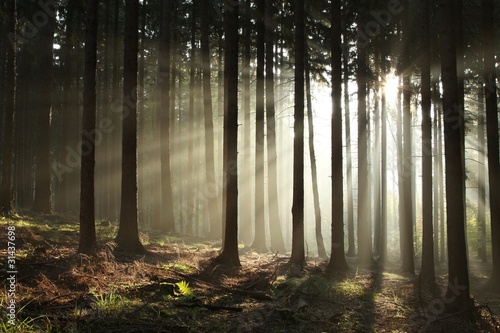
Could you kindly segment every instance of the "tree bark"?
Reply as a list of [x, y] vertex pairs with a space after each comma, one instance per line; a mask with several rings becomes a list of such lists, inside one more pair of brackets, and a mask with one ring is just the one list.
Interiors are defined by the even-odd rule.
[[310, 69], [309, 56], [306, 49], [305, 64], [305, 75], [306, 87], [308, 134], [309, 134], [308, 143], [311, 167], [311, 173], [313, 197], [315, 218], [315, 233], [318, 250], [318, 257], [326, 259], [327, 257], [322, 232], [322, 228], [321, 224], [322, 219], [321, 214], [317, 174], [316, 157], [314, 145], [314, 134], [312, 102], [310, 83]]
[[[367, 95], [368, 67], [368, 57], [366, 48], [360, 35], [357, 40], [358, 57], [357, 60], [358, 112], [358, 227], [357, 231], [358, 235], [358, 263], [362, 265], [373, 265], [371, 226], [371, 202], [369, 202], [369, 172], [367, 156], [368, 152], [368, 136]], [[358, 22], [360, 26], [364, 25], [364, 8], [360, 7]]]
[[4, 137], [2, 160], [2, 180], [0, 194], [0, 215], [8, 216], [14, 211], [13, 200], [14, 196], [13, 187], [13, 180], [14, 128], [16, 101], [16, 58], [17, 38], [16, 33], [17, 9], [15, 0], [11, 0], [7, 2], [7, 8], [9, 15], [7, 15], [8, 36], [12, 45], [6, 45], [7, 53], [6, 74], [5, 78], [6, 84], [6, 92], [5, 117], [3, 139]]
[[495, 45], [494, 18], [493, 14], [495, 9], [493, 0], [482, 0], [483, 17], [482, 38], [484, 65], [483, 77], [486, 106], [486, 123], [488, 159], [489, 191], [492, 247], [492, 274], [489, 281], [489, 285], [497, 290], [500, 289], [500, 204], [500, 165], [499, 146], [497, 93], [498, 89], [496, 80], [495, 57]]
[[305, 15], [304, 0], [296, 0], [295, 5], [295, 76], [295, 93], [294, 98], [295, 102], [294, 111], [294, 146], [293, 169], [293, 192], [292, 215], [292, 251], [290, 260], [290, 264], [300, 267], [305, 265], [304, 226], [304, 71], [305, 49]]
[[[448, 267], [449, 271], [447, 297], [451, 298], [446, 310], [453, 313], [469, 309], [472, 304], [470, 299], [465, 230], [465, 212], [464, 191], [463, 150], [461, 138], [460, 122], [464, 119], [460, 119], [460, 112], [458, 108], [459, 100], [456, 47], [453, 9], [454, 1], [450, 0], [439, 0], [439, 7], [441, 68], [443, 93], [444, 130], [445, 140], [446, 186], [448, 248]], [[456, 286], [461, 289], [457, 296]]]
[[333, 0], [331, 3], [331, 34], [332, 42], [331, 46], [332, 84], [332, 113], [331, 126], [332, 132], [331, 137], [332, 197], [331, 201], [332, 205], [332, 221], [331, 225], [332, 235], [331, 254], [328, 268], [334, 270], [339, 270], [344, 271], [349, 268], [345, 259], [344, 244], [344, 217], [343, 174], [343, 156], [342, 123], [342, 68], [341, 35], [341, 0]]
[[347, 212], [348, 247], [347, 256], [352, 257], [356, 256], [356, 251], [354, 229], [354, 204], [353, 191], [352, 168], [351, 139], [351, 124], [349, 89], [349, 77], [348, 56], [347, 52], [343, 54], [344, 84], [344, 98], [345, 120], [346, 144], [346, 178]]
[[55, 11], [53, 15], [48, 15], [46, 26], [40, 28], [37, 44], [37, 50], [39, 55], [35, 77], [36, 83], [36, 96], [38, 96], [38, 112], [37, 137], [36, 158], [35, 181], [35, 193], [32, 211], [47, 214], [52, 214], [51, 195], [51, 147], [50, 138], [51, 126], [52, 92], [53, 64], [53, 47], [55, 23]]
[[432, 171], [432, 144], [431, 97], [431, 72], [430, 49], [429, 10], [430, 12], [429, 0], [422, 0], [421, 48], [423, 52], [421, 55], [421, 79], [422, 83], [421, 90], [422, 116], [422, 207], [423, 217], [422, 263], [421, 265], [420, 278], [422, 282], [431, 283], [435, 281], [434, 256], [433, 231], [432, 188], [433, 188]]
[[83, 105], [82, 144], [81, 151], [85, 152], [81, 157], [80, 217], [79, 252], [84, 253], [90, 253], [93, 249], [96, 243], [95, 214], [95, 199], [94, 195], [95, 179], [95, 157], [96, 135], [96, 85], [97, 51], [98, 15], [98, 0], [87, 0], [87, 14], [85, 38], [85, 55], [84, 78]]
[[138, 26], [139, 0], [126, 0], [125, 5], [124, 46], [124, 59], [123, 104], [122, 159], [121, 200], [120, 219], [118, 233], [115, 240], [119, 249], [135, 253], [143, 254], [147, 252], [139, 239], [138, 220], [137, 183], [137, 84], [138, 58]]
[[264, 120], [265, 102], [264, 98], [265, 80], [264, 76], [265, 66], [265, 26], [264, 22], [265, 8], [265, 0], [256, 0], [257, 8], [256, 27], [257, 33], [257, 66], [256, 97], [256, 125], [255, 148], [255, 209], [254, 240], [251, 246], [258, 252], [267, 252], [266, 244], [265, 221], [264, 190], [264, 147], [265, 137]]
[[224, 133], [223, 172], [226, 186], [224, 187], [225, 213], [224, 238], [223, 249], [221, 253], [215, 260], [223, 264], [231, 266], [241, 266], [238, 251], [238, 165], [237, 161], [238, 115], [238, 18], [239, 0], [225, 0], [224, 20], [225, 40], [225, 59], [224, 66], [225, 88]]
[[[251, 73], [252, 29], [251, 0], [244, 0], [243, 25], [243, 51], [242, 70], [243, 90], [242, 107], [244, 115], [243, 138], [243, 156], [245, 161], [242, 166], [243, 178], [246, 184], [252, 184], [253, 176], [253, 163], [251, 145]], [[246, 204], [240, 206], [241, 212], [240, 239], [243, 243], [248, 244], [252, 243], [253, 224], [252, 213], [252, 205], [253, 201], [252, 192], [252, 186], [245, 186], [242, 189], [241, 198]]]
[[171, 1], [164, 1], [162, 12], [162, 26], [159, 63], [160, 71], [160, 75], [159, 82], [161, 98], [161, 123], [160, 127], [161, 155], [161, 182], [162, 186], [161, 195], [162, 201], [160, 230], [165, 233], [171, 233], [175, 230], [173, 207], [171, 167], [170, 127], [171, 112], [170, 101], [170, 77], [171, 73], [170, 66], [171, 59], [170, 44], [170, 23]]
[[403, 15], [403, 21], [402, 25], [403, 35], [403, 55], [402, 64], [403, 68], [401, 68], [403, 79], [403, 166], [403, 188], [404, 194], [403, 198], [404, 206], [404, 211], [403, 220], [401, 224], [402, 228], [402, 265], [402, 270], [410, 274], [414, 274], [414, 241], [413, 228], [414, 224], [413, 203], [412, 176], [412, 151], [411, 128], [411, 99], [412, 93], [410, 67], [410, 33], [408, 0], [406, 0], [404, 5], [405, 11]]

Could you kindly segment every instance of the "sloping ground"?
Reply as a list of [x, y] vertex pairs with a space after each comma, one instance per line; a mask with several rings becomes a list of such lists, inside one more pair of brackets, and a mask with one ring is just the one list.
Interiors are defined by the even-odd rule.
[[[3, 249], [0, 268], [2, 296], [0, 314], [4, 323], [0, 328], [1, 332], [242, 332], [499, 332], [500, 326], [487, 307], [479, 307], [473, 311], [475, 322], [463, 322], [464, 314], [445, 315], [440, 308], [445, 299], [439, 296], [446, 281], [445, 276], [440, 276], [440, 286], [433, 292], [420, 287], [416, 278], [400, 275], [396, 269], [389, 267], [387, 272], [371, 269], [353, 268], [349, 273], [332, 275], [325, 274], [325, 264], [311, 259], [303, 272], [292, 271], [286, 264], [289, 257], [273, 254], [260, 255], [247, 248], [241, 248], [242, 267], [237, 269], [215, 265], [212, 261], [221, 245], [191, 237], [142, 237], [151, 255], [137, 256], [115, 251], [111, 238], [115, 231], [113, 225], [98, 226], [99, 239], [104, 239], [93, 256], [76, 254], [78, 222], [67, 216], [24, 216], [12, 221], [3, 220], [0, 224], [4, 225], [8, 222], [16, 226], [17, 263], [18, 267], [17, 300], [22, 307], [17, 314], [18, 323], [13, 327], [6, 325], [6, 258]], [[500, 296], [478, 290], [479, 300], [494, 305], [500, 305]], [[480, 284], [484, 279], [474, 276], [473, 283]], [[5, 244], [7, 234], [3, 233], [0, 244]]]

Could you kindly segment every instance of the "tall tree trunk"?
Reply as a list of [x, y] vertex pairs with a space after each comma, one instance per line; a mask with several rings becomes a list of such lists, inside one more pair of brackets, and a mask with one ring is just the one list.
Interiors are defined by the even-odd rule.
[[294, 97], [295, 101], [294, 112], [294, 147], [293, 170], [293, 181], [292, 228], [292, 251], [290, 261], [291, 264], [299, 267], [305, 266], [304, 225], [304, 81], [305, 39], [305, 8], [304, 0], [296, 0], [295, 5], [295, 76], [295, 93]]
[[221, 228], [222, 224], [220, 218], [220, 209], [217, 192], [217, 187], [215, 174], [214, 147], [214, 138], [213, 115], [212, 103], [211, 82], [211, 67], [209, 37], [210, 25], [208, 19], [209, 11], [211, 7], [207, 1], [202, 1], [201, 28], [201, 51], [203, 71], [203, 90], [204, 112], [205, 144], [206, 180], [206, 188], [204, 193], [208, 193], [208, 209], [210, 221], [210, 234], [211, 238], [220, 238], [221, 234]]
[[321, 214], [317, 174], [316, 157], [314, 145], [314, 135], [313, 116], [310, 82], [309, 56], [306, 49], [305, 64], [306, 96], [307, 96], [307, 109], [308, 131], [309, 136], [308, 141], [311, 169], [311, 174], [313, 195], [315, 218], [315, 233], [318, 250], [318, 257], [326, 259], [327, 257], [323, 239], [321, 221], [322, 219]]
[[[440, 200], [440, 191], [442, 190], [440, 186], [440, 174], [438, 150], [438, 118], [440, 115], [437, 102], [434, 96], [435, 94], [435, 90], [434, 88], [436, 83], [432, 82], [432, 89], [431, 93], [433, 108], [434, 117], [433, 120], [433, 153], [434, 157], [433, 162], [434, 186], [433, 197], [433, 218], [434, 228], [433, 226], [434, 234], [434, 255], [435, 261], [439, 261], [440, 255], [439, 247], [440, 243], [440, 232], [439, 228], [440, 224], [440, 212], [439, 208]], [[432, 76], [433, 81], [435, 76]]]
[[147, 15], [148, 4], [147, 0], [144, 0], [141, 6], [141, 19], [139, 57], [138, 88], [138, 153], [138, 200], [139, 220], [143, 225], [148, 226], [149, 210], [147, 206], [151, 200], [147, 195], [147, 175], [146, 154], [147, 150], [146, 141], [146, 118], [145, 114], [146, 96], [145, 80], [146, 72], [145, 56], [146, 50], [146, 37]]
[[52, 213], [51, 196], [51, 160], [50, 156], [51, 146], [50, 140], [51, 122], [52, 96], [53, 60], [53, 47], [55, 23], [55, 14], [56, 8], [54, 8], [54, 15], [47, 15], [47, 25], [40, 28], [37, 44], [37, 48], [39, 56], [38, 60], [35, 80], [36, 80], [36, 96], [38, 96], [38, 114], [37, 137], [35, 180], [35, 195], [32, 210], [36, 212], [49, 214]]
[[170, 121], [171, 117], [170, 98], [170, 62], [171, 56], [170, 47], [170, 23], [171, 1], [166, 1], [163, 3], [162, 16], [162, 41], [160, 45], [160, 57], [159, 61], [160, 75], [161, 113], [161, 123], [160, 127], [161, 137], [161, 176], [162, 190], [161, 220], [160, 231], [168, 233], [175, 231], [173, 208], [171, 169], [170, 144]]
[[85, 38], [85, 55], [84, 78], [82, 142], [81, 149], [82, 153], [81, 160], [81, 183], [80, 206], [80, 225], [79, 252], [86, 253], [91, 252], [96, 243], [95, 214], [95, 200], [94, 193], [95, 181], [94, 177], [95, 171], [96, 124], [96, 85], [97, 51], [98, 15], [98, 0], [87, 0], [87, 18]]
[[240, 240], [244, 243], [249, 245], [252, 241], [252, 220], [252, 186], [248, 186], [252, 183], [253, 176], [252, 167], [253, 163], [251, 145], [251, 47], [252, 29], [251, 0], [244, 0], [243, 29], [243, 58], [242, 69], [243, 91], [242, 107], [244, 115], [243, 152], [244, 162], [242, 166], [243, 178], [246, 185], [242, 188], [241, 198], [246, 204], [240, 206], [241, 211]]
[[404, 194], [403, 198], [404, 206], [404, 212], [402, 224], [401, 240], [403, 249], [402, 256], [402, 270], [410, 274], [414, 274], [414, 241], [413, 228], [414, 224], [412, 178], [412, 151], [411, 128], [411, 101], [412, 95], [410, 65], [410, 32], [408, 0], [405, 0], [402, 26], [403, 34], [403, 45], [402, 68], [401, 68], [403, 79], [403, 173], [403, 188]]
[[264, 98], [265, 80], [264, 76], [265, 64], [265, 26], [264, 22], [265, 8], [265, 0], [256, 0], [257, 8], [256, 27], [257, 33], [257, 70], [256, 93], [256, 125], [255, 148], [255, 219], [254, 240], [251, 247], [260, 252], [267, 252], [266, 244], [265, 221], [264, 190], [264, 146], [265, 140], [264, 117], [265, 102]]
[[486, 170], [486, 165], [485, 134], [485, 123], [486, 125], [484, 102], [484, 87], [481, 85], [478, 92], [478, 104], [477, 127], [477, 132], [478, 154], [477, 159], [478, 161], [477, 166], [478, 174], [477, 178], [478, 186], [477, 220], [478, 224], [478, 233], [479, 237], [478, 242], [478, 256], [484, 264], [487, 262], [486, 242], [486, 176], [485, 178]]
[[349, 80], [348, 52], [343, 53], [344, 85], [344, 98], [345, 120], [346, 142], [346, 176], [347, 214], [348, 245], [347, 257], [354, 257], [356, 254], [354, 228], [354, 204], [353, 191], [352, 168], [351, 139], [351, 127], [350, 111]]
[[499, 145], [498, 122], [498, 115], [497, 94], [498, 90], [495, 66], [495, 47], [494, 18], [493, 14], [495, 9], [493, 0], [482, 0], [483, 15], [482, 40], [484, 64], [483, 76], [486, 106], [486, 123], [488, 158], [489, 191], [492, 245], [492, 274], [490, 278], [489, 285], [497, 290], [500, 289], [500, 204], [500, 166]]
[[224, 20], [225, 36], [225, 69], [224, 73], [225, 81], [225, 96], [224, 133], [223, 172], [226, 186], [224, 187], [225, 213], [224, 240], [223, 249], [220, 255], [216, 259], [217, 262], [232, 266], [240, 266], [238, 250], [238, 169], [237, 156], [238, 120], [238, 14], [239, 0], [225, 0]]
[[[10, 215], [13, 211], [13, 198], [14, 198], [12, 177], [13, 179], [13, 160], [14, 132], [14, 119], [16, 104], [15, 105], [16, 93], [16, 60], [17, 38], [16, 31], [17, 13], [16, 0], [11, 0], [7, 2], [8, 9], [7, 21], [8, 35], [11, 45], [6, 45], [7, 53], [6, 74], [5, 78], [6, 84], [6, 89], [5, 120], [3, 134], [4, 139], [2, 159], [2, 180], [0, 194], [0, 215]], [[4, 72], [1, 68], [0, 72]]]
[[331, 46], [332, 84], [332, 113], [331, 126], [332, 132], [331, 137], [332, 197], [331, 201], [332, 205], [332, 233], [331, 256], [328, 268], [336, 270], [347, 270], [348, 266], [345, 259], [344, 244], [344, 217], [343, 174], [343, 151], [342, 128], [342, 68], [341, 35], [341, 0], [333, 0], [331, 3], [331, 34], [332, 42]]
[[[120, 117], [117, 115], [111, 120], [117, 125], [117, 129], [112, 135], [109, 149], [113, 151], [117, 151], [116, 155], [112, 154], [109, 158], [107, 163], [111, 165], [110, 174], [110, 181], [109, 204], [110, 218], [114, 220], [119, 220], [119, 202], [120, 198], [118, 194], [121, 190], [120, 185], [121, 170], [120, 165], [117, 161], [121, 160], [121, 151], [120, 147], [121, 135], [123, 130], [119, 122]], [[119, 50], [120, 22], [120, 9], [122, 1], [118, 0], [115, 0], [114, 13], [112, 57], [112, 64], [113, 68], [112, 75], [112, 102], [119, 101], [121, 96], [120, 87], [120, 70], [121, 58]]]
[[422, 4], [421, 43], [423, 52], [421, 55], [421, 79], [422, 83], [421, 90], [422, 116], [422, 209], [423, 229], [422, 252], [422, 261], [420, 274], [420, 278], [422, 282], [430, 283], [435, 281], [434, 256], [433, 231], [432, 188], [433, 190], [432, 169], [432, 143], [431, 96], [431, 72], [429, 16], [430, 9], [429, 0], [422, 0]]
[[456, 106], [459, 102], [455, 32], [453, 10], [454, 0], [439, 0], [440, 37], [441, 69], [442, 76], [443, 96], [445, 147], [446, 179], [447, 224], [449, 262], [448, 267], [449, 271], [447, 296], [451, 300], [447, 305], [447, 310], [452, 313], [466, 310], [472, 306], [469, 291], [469, 279], [468, 275], [465, 227], [465, 214], [463, 166], [463, 149], [461, 144], [460, 113]]
[[[367, 95], [368, 67], [368, 58], [366, 46], [364, 45], [361, 36], [358, 36], [357, 42], [358, 56], [357, 61], [358, 111], [358, 226], [357, 230], [358, 234], [358, 262], [363, 265], [371, 265], [373, 262], [371, 228], [371, 215], [370, 211], [371, 204], [368, 193], [369, 189], [369, 173], [367, 156], [368, 152], [368, 138]], [[364, 25], [364, 8], [360, 7], [358, 22], [360, 26]]]
[[266, 30], [265, 34], [266, 48], [266, 114], [267, 136], [268, 175], [268, 206], [271, 246], [272, 251], [286, 252], [281, 227], [281, 222], [279, 212], [277, 173], [276, 123], [275, 116], [274, 62], [274, 31], [276, 27], [275, 17], [276, 13], [274, 0], [266, 0], [265, 16]]
[[121, 199], [120, 220], [118, 232], [115, 240], [119, 249], [142, 254], [146, 252], [139, 238], [138, 221], [137, 184], [137, 84], [138, 58], [138, 26], [139, 0], [126, 0], [125, 5], [124, 46], [124, 62], [123, 109], [122, 162]]
[[[387, 201], [387, 112], [386, 93], [385, 84], [382, 85], [381, 107], [381, 148], [380, 146], [381, 154], [381, 224], [380, 245], [379, 262], [384, 265], [387, 261], [387, 234], [388, 224]], [[382, 79], [385, 83], [387, 73], [386, 54], [383, 49], [381, 63]]]

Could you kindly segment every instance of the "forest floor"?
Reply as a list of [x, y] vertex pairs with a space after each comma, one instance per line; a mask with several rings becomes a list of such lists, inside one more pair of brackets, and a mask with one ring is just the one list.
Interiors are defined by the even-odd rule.
[[439, 271], [437, 287], [421, 289], [417, 277], [400, 274], [396, 264], [388, 264], [384, 271], [379, 268], [365, 269], [356, 266], [354, 259], [348, 259], [351, 269], [348, 273], [330, 274], [325, 273], [326, 264], [324, 260], [309, 258], [304, 271], [295, 271], [287, 265], [288, 256], [278, 254], [259, 254], [246, 247], [240, 248], [242, 266], [237, 269], [215, 265], [212, 260], [217, 254], [221, 244], [193, 237], [140, 235], [150, 254], [143, 256], [133, 255], [116, 251], [112, 240], [117, 228], [112, 224], [104, 223], [97, 227], [99, 242], [97, 250], [93, 255], [76, 254], [78, 239], [78, 221], [74, 218], [60, 215], [44, 216], [30, 214], [0, 221], [1, 230], [0, 243], [4, 247], [7, 239], [6, 224], [16, 226], [17, 301], [19, 306], [16, 326], [8, 326], [6, 317], [7, 295], [6, 251], [2, 248], [0, 262], [0, 288], [2, 292], [0, 302], [1, 332], [118, 332], [122, 333], [143, 332], [399, 332], [500, 332], [500, 294], [494, 294], [483, 287], [487, 274], [471, 272], [471, 287], [476, 307], [467, 313], [446, 314], [442, 311], [447, 298], [442, 297], [448, 277]]

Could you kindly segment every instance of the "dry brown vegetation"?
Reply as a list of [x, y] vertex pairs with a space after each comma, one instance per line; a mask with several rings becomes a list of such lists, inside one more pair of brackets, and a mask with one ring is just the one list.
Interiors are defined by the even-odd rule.
[[[347, 273], [328, 274], [324, 262], [309, 258], [305, 271], [293, 271], [287, 266], [288, 256], [275, 254], [258, 254], [247, 248], [241, 248], [242, 268], [230, 268], [217, 265], [212, 262], [221, 245], [192, 237], [153, 237], [143, 233], [143, 238], [150, 253], [146, 257], [117, 252], [111, 239], [114, 231], [113, 224], [98, 225], [98, 232], [101, 242], [93, 255], [76, 254], [78, 221], [66, 216], [23, 216], [12, 220], [2, 220], [3, 225], [9, 223], [16, 226], [18, 275], [17, 294], [22, 307], [18, 314], [18, 326], [5, 332], [275, 332], [499, 332], [500, 326], [497, 316], [500, 312], [500, 295], [481, 288], [487, 275], [473, 273], [471, 280], [477, 307], [468, 313], [446, 314], [440, 310], [445, 299], [441, 295], [447, 280], [444, 274], [439, 275], [438, 285], [432, 288], [420, 286], [416, 277], [400, 275], [394, 263], [384, 272], [376, 267], [372, 269], [357, 268], [354, 261], [350, 260], [351, 271]], [[5, 292], [3, 291], [1, 317], [5, 317]], [[2, 290], [6, 288], [5, 278], [2, 278]], [[178, 285], [182, 281], [188, 283], [189, 287]], [[5, 250], [0, 261], [5, 264]], [[6, 270], [0, 267], [3, 276]]]

